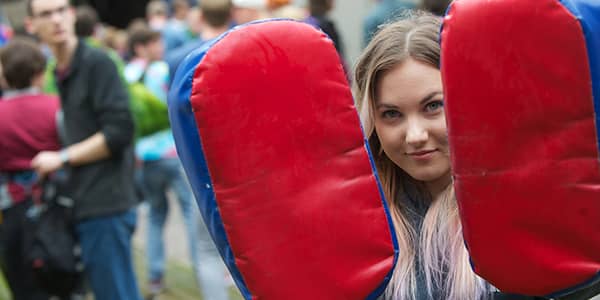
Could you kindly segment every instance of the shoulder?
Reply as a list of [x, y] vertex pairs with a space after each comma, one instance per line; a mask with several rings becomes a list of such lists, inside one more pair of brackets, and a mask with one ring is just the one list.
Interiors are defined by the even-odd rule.
[[53, 95], [43, 94], [39, 94], [35, 96], [34, 96], [36, 101], [34, 102], [36, 102], [35, 106], [39, 107], [41, 111], [42, 110], [52, 114], [52, 115], [56, 114], [56, 112], [60, 110], [61, 105], [60, 104], [60, 99], [57, 97]]
[[169, 81], [170, 73], [169, 66], [166, 62], [162, 61], [157, 61], [152, 63], [151, 63], [146, 71], [145, 82], [147, 84], [162, 84]]
[[200, 48], [204, 45], [205, 41], [199, 40], [189, 42], [185, 44], [180, 47], [175, 49], [168, 54], [165, 59], [166, 62], [173, 72], [177, 67], [183, 60], [186, 56], [196, 49]]
[[163, 33], [171, 34], [176, 35], [185, 35], [186, 29], [187, 31], [187, 26], [183, 22], [175, 20], [174, 21], [173, 19], [168, 21], [163, 29]]
[[47, 109], [58, 109], [60, 106], [60, 100], [57, 96], [48, 94], [36, 94], [34, 95], [29, 95], [25, 96], [27, 101], [28, 100], [36, 104], [34, 106], [43, 107]]
[[139, 80], [144, 72], [145, 64], [146, 63], [140, 60], [133, 60], [125, 66], [124, 71], [124, 76], [125, 78], [129, 83], [136, 82]]
[[46, 101], [52, 105], [60, 106], [60, 99], [56, 95], [46, 94], [39, 94], [39, 96], [38, 96], [41, 100]]
[[53, 95], [43, 94], [29, 94], [25, 95], [22, 95], [8, 100], [4, 99], [0, 99], [0, 106], [9, 107], [14, 107], [14, 109], [32, 111], [30, 110], [39, 111], [57, 111], [60, 107], [60, 102], [59, 98]]
[[107, 53], [103, 50], [99, 48], [93, 47], [89, 45], [85, 42], [81, 40], [82, 41], [79, 41], [82, 53], [83, 58], [87, 61], [108, 60], [106, 59], [111, 60], [110, 59]]
[[156, 62], [152, 62], [148, 67], [148, 71], [146, 71], [150, 74], [164, 74], [169, 72], [169, 68], [167, 63], [163, 61], [154, 61]]
[[106, 51], [98, 48], [92, 47], [84, 43], [81, 47], [82, 47], [82, 59], [83, 59], [82, 63], [87, 65], [91, 67], [98, 67], [102, 68], [111, 67], [116, 67], [114, 62]]
[[203, 46], [205, 42], [205, 41], [199, 39], [197, 40], [191, 41], [175, 49], [170, 53], [167, 56], [167, 61], [172, 60], [179, 60], [183, 58], [188, 54], [194, 50]]

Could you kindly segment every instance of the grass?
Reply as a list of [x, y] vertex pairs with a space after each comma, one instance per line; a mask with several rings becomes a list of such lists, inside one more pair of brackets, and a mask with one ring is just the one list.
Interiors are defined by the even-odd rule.
[[[175, 261], [170, 261], [165, 272], [165, 281], [166, 291], [159, 296], [159, 300], [199, 299], [202, 299], [201, 295], [196, 283], [194, 274], [191, 266]], [[147, 295], [145, 284], [147, 281], [145, 277], [146, 272], [145, 269], [146, 268], [143, 257], [143, 252], [139, 250], [135, 250], [135, 260], [136, 274], [138, 274], [138, 283], [142, 292], [142, 295]], [[243, 299], [236, 287], [232, 287], [230, 290], [230, 300], [241, 300]]]
[[[200, 292], [196, 284], [195, 278], [191, 266], [175, 261], [168, 261], [165, 280], [166, 288], [165, 292], [159, 295], [158, 300], [173, 300], [202, 299]], [[146, 272], [146, 267], [144, 261], [144, 255], [143, 251], [135, 249], [134, 252], [134, 262], [140, 288], [143, 296], [147, 295], [145, 284], [146, 280], [145, 276]], [[11, 298], [9, 290], [4, 279], [0, 273], [0, 300], [10, 300]], [[230, 293], [230, 300], [241, 300], [243, 299], [236, 287], [231, 287], [229, 291]], [[91, 300], [93, 296], [86, 297]]]
[[4, 300], [5, 299], [11, 299], [11, 296], [7, 285], [5, 280], [3, 276], [0, 271], [0, 299]]

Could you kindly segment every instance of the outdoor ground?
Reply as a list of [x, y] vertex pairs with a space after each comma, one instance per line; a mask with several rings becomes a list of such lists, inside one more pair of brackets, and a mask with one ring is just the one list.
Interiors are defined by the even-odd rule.
[[[169, 263], [166, 272], [166, 291], [158, 297], [158, 300], [197, 299], [202, 299], [195, 281], [189, 258], [188, 248], [183, 220], [178, 204], [174, 201], [174, 197], [169, 197], [170, 209], [164, 234], [166, 251], [169, 259]], [[134, 235], [135, 255], [136, 272], [138, 275], [140, 287], [143, 295], [147, 294], [145, 285], [146, 279], [144, 252], [143, 253], [146, 233], [146, 209], [142, 208], [138, 210], [138, 226]], [[231, 300], [241, 300], [243, 299], [233, 283], [230, 289]]]

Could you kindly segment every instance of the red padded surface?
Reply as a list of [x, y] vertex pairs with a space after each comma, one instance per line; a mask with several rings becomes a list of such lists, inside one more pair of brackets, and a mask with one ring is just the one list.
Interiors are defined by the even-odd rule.
[[446, 18], [442, 34], [442, 67], [456, 190], [464, 226], [464, 234], [477, 273], [504, 291], [542, 295], [570, 287], [588, 280], [600, 271], [600, 174], [590, 74], [583, 32], [577, 20], [555, 0], [524, 1], [520, 0], [491, 1], [461, 0], [455, 2]]
[[325, 35], [302, 23], [279, 21], [256, 24], [231, 32], [208, 52], [196, 70], [191, 99], [220, 212], [239, 269], [254, 299], [363, 299], [379, 286], [393, 265], [394, 251], [388, 223], [364, 142], [357, 113], [336, 51]]

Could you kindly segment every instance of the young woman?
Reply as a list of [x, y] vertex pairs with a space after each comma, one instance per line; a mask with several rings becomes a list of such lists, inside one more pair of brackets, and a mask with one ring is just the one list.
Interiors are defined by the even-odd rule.
[[375, 35], [358, 61], [355, 71], [355, 93], [360, 114], [385, 194], [388, 201], [400, 249], [399, 258], [390, 283], [384, 294], [384, 299], [485, 299], [491, 297], [492, 288], [472, 271], [462, 235], [457, 205], [453, 193], [444, 109], [442, 80], [439, 68], [440, 58], [439, 34], [441, 19], [430, 15], [419, 14], [388, 25]]

